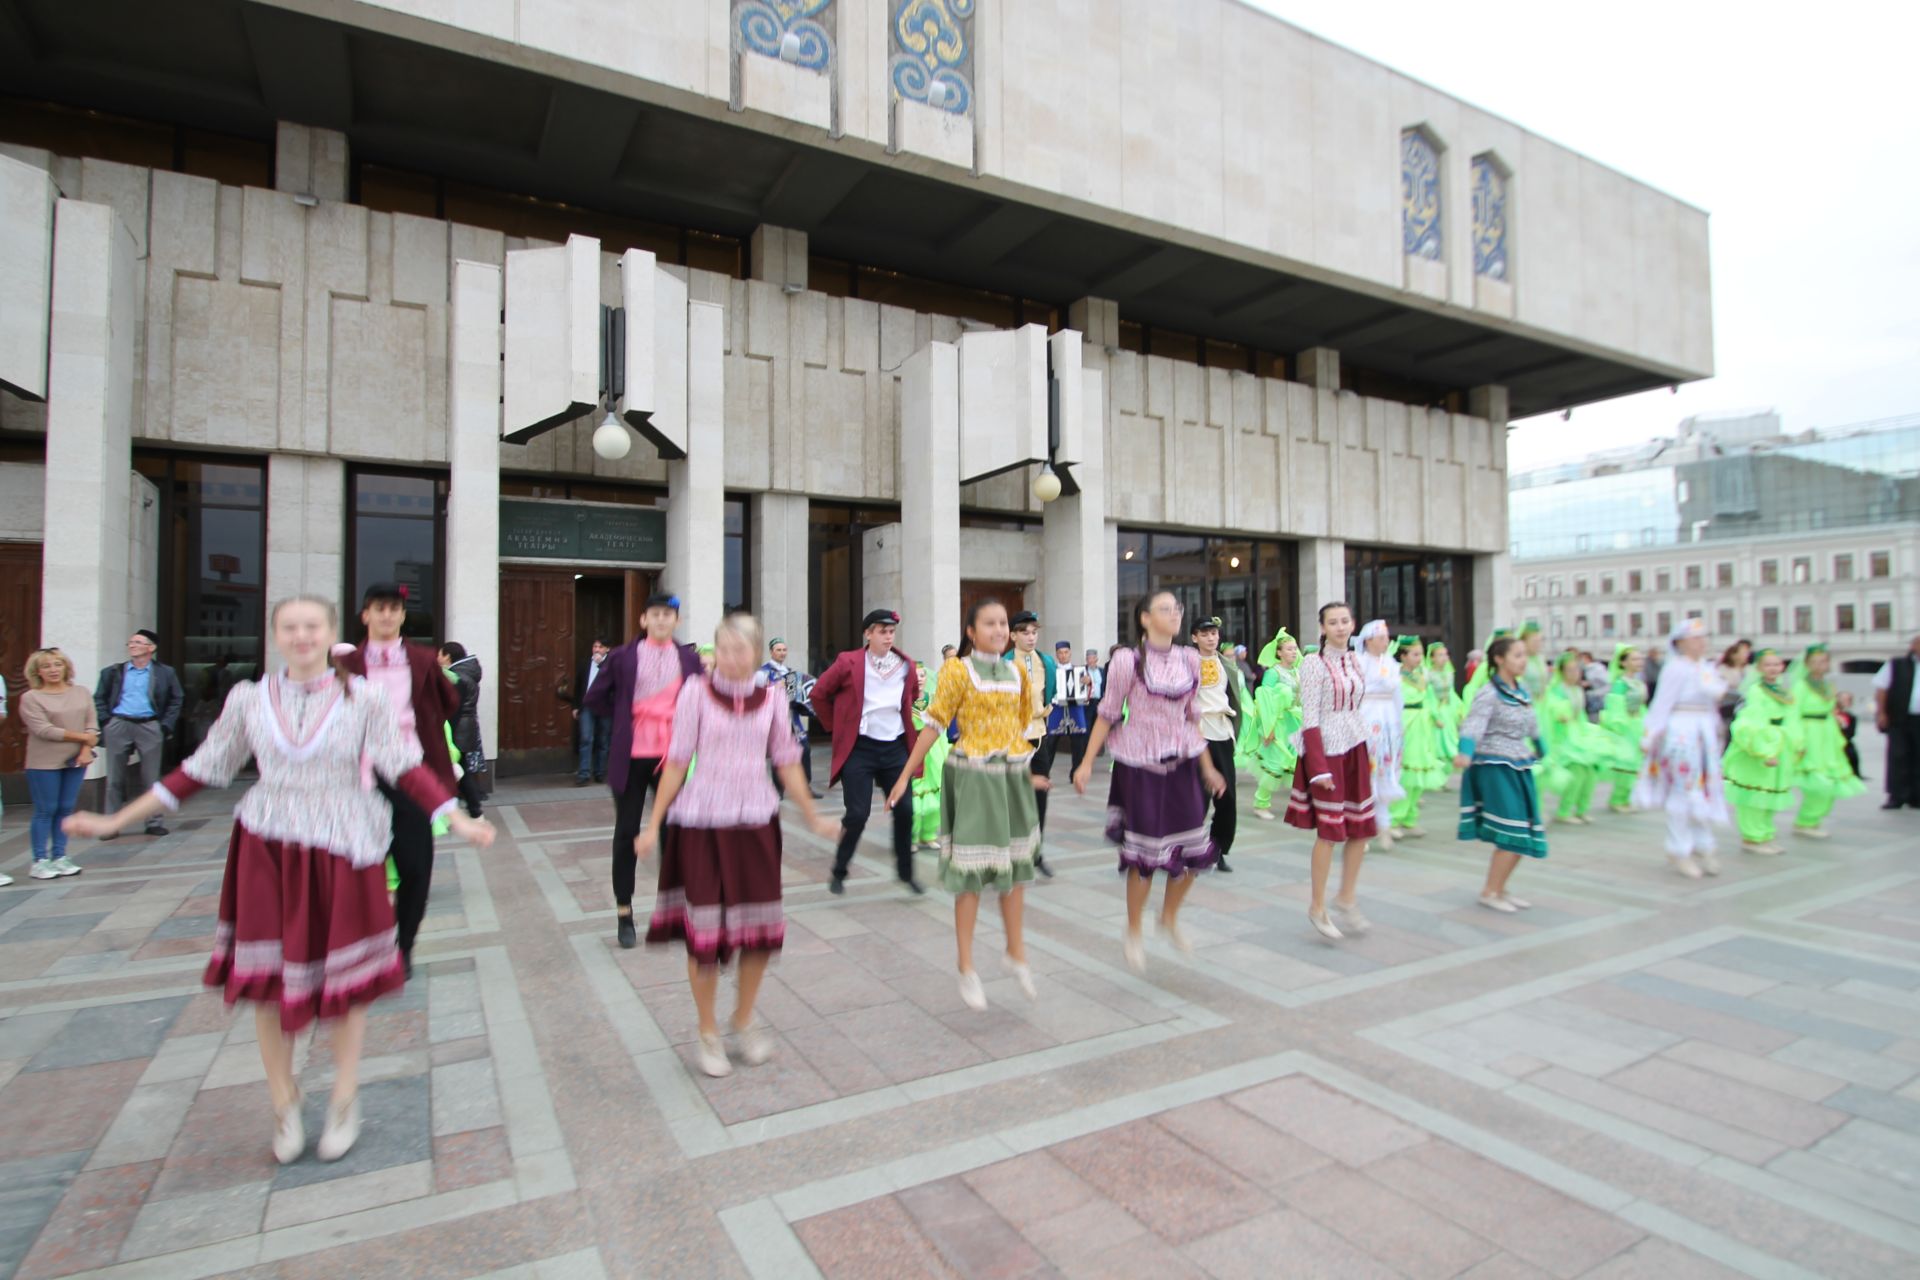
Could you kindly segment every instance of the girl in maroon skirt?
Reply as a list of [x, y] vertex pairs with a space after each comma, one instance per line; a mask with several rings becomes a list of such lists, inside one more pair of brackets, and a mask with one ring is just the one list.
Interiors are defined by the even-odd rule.
[[281, 1164], [297, 1159], [306, 1147], [302, 1100], [292, 1066], [293, 1036], [317, 1019], [334, 1020], [331, 1035], [336, 1080], [317, 1152], [322, 1160], [338, 1160], [359, 1135], [358, 1073], [368, 1002], [403, 986], [404, 976], [383, 866], [392, 819], [373, 778], [383, 778], [470, 842], [486, 848], [495, 833], [488, 823], [466, 817], [423, 763], [416, 733], [403, 731], [382, 689], [329, 666], [338, 617], [331, 601], [297, 595], [274, 606], [270, 618], [275, 644], [288, 664], [279, 673], [236, 686], [199, 750], [150, 792], [113, 815], [77, 814], [66, 823], [69, 834], [97, 837], [145, 823], [206, 788], [227, 788], [251, 756], [261, 777], [238, 802], [221, 892], [215, 947], [203, 981], [224, 990], [227, 1003], [254, 1002], [258, 1039], [277, 1118], [274, 1152]]
[[[644, 860], [660, 845], [663, 820], [666, 828], [655, 904], [645, 939], [649, 945], [683, 940], [688, 956], [688, 974], [699, 1017], [698, 1064], [705, 1074], [719, 1078], [732, 1071], [714, 1011], [720, 968], [737, 951], [740, 955], [737, 1007], [731, 1021], [740, 1059], [757, 1066], [772, 1056], [772, 1041], [753, 1022], [753, 1006], [769, 959], [783, 944], [780, 799], [767, 770], [769, 760], [816, 835], [837, 842], [840, 824], [817, 814], [803, 773], [784, 692], [755, 682], [762, 629], [749, 614], [727, 616], [716, 633], [715, 664], [709, 676], [689, 679], [678, 694], [669, 749], [649, 823], [635, 841], [635, 855]], [[690, 781], [687, 770], [697, 753], [698, 767]]]
[[1172, 944], [1183, 953], [1192, 950], [1178, 926], [1178, 911], [1198, 872], [1212, 868], [1219, 854], [1206, 826], [1206, 795], [1221, 796], [1229, 784], [1209, 758], [1194, 699], [1201, 678], [1198, 650], [1174, 646], [1181, 629], [1183, 608], [1173, 593], [1162, 591], [1142, 599], [1135, 610], [1142, 637], [1136, 648], [1118, 650], [1109, 663], [1106, 687], [1083, 761], [1072, 777], [1077, 791], [1085, 795], [1094, 761], [1110, 739], [1114, 758], [1106, 837], [1118, 846], [1120, 870], [1126, 874], [1128, 922], [1122, 953], [1135, 973], [1145, 969], [1141, 922], [1155, 872], [1167, 876], [1159, 926]]
[[[1367, 683], [1349, 645], [1354, 626], [1352, 611], [1346, 603], [1328, 603], [1318, 611], [1323, 640], [1319, 653], [1303, 660], [1299, 674], [1300, 731], [1295, 775], [1286, 816], [1287, 824], [1316, 832], [1311, 862], [1310, 924], [1326, 938], [1337, 940], [1346, 932], [1363, 933], [1369, 925], [1355, 903], [1359, 873], [1369, 839], [1376, 834], [1375, 799], [1371, 786], [1367, 723], [1360, 713]], [[1334, 844], [1345, 842], [1341, 888], [1331, 907], [1339, 925], [1328, 917], [1325, 896]]]

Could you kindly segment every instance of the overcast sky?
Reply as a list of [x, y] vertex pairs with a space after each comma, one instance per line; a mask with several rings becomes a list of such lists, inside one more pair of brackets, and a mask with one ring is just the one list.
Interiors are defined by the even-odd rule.
[[1680, 388], [1634, 396], [1518, 424], [1509, 441], [1515, 471], [1666, 433], [1687, 415], [1775, 407], [1791, 431], [1920, 412], [1920, 117], [1915, 114], [1913, 57], [1920, 44], [1920, 5], [1837, 0], [1809, 6], [1731, 4], [1710, 0], [1626, 0], [1599, 8], [1522, 0], [1247, 0], [1279, 17], [1649, 183], [1709, 212], [1716, 377]]

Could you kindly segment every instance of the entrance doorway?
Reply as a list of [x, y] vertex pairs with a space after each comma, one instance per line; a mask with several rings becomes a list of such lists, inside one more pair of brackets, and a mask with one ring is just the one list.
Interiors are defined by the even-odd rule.
[[[984, 599], [996, 599], [1005, 606], [1010, 619], [1025, 608], [1025, 583], [973, 580], [963, 580], [960, 586], [960, 622], [963, 632], [967, 618], [977, 601]], [[957, 635], [940, 641], [942, 645], [950, 643], [958, 645], [964, 636]], [[931, 665], [938, 664], [938, 650], [925, 659]], [[1042, 644], [1047, 643], [1043, 635]]]
[[654, 572], [597, 566], [539, 566], [514, 564], [501, 566], [498, 757], [518, 772], [564, 767], [575, 749], [574, 688], [596, 637], [615, 647], [632, 637], [643, 605], [657, 578]]
[[6, 681], [8, 717], [0, 727], [0, 772], [18, 786], [18, 795], [11, 786], [5, 798], [16, 803], [24, 799], [25, 733], [18, 702], [27, 689], [23, 672], [28, 655], [40, 644], [42, 548], [40, 543], [0, 543], [0, 678]]

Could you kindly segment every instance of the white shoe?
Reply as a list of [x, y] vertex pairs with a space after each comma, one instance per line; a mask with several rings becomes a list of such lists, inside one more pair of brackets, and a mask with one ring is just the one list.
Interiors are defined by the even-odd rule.
[[1146, 969], [1146, 959], [1142, 935], [1136, 932], [1127, 932], [1123, 939], [1123, 953], [1127, 967], [1136, 974], [1143, 974]]
[[35, 860], [29, 873], [31, 878], [41, 880], [48, 880], [60, 878], [62, 874], [55, 864], [54, 860], [46, 859]]
[[12, 876], [4, 872], [0, 872], [0, 888], [11, 884], [15, 882]]
[[1782, 847], [1766, 842], [1759, 842], [1743, 841], [1742, 848], [1744, 852], [1760, 856], [1779, 856], [1783, 851]]
[[1384, 830], [1377, 833], [1372, 842], [1374, 846], [1382, 850], [1390, 850], [1395, 842], [1390, 831]]
[[296, 1160], [304, 1153], [306, 1142], [302, 1109], [303, 1098], [297, 1092], [295, 1098], [286, 1111], [277, 1113], [273, 1151], [278, 1164], [288, 1164]]
[[1256, 808], [1253, 812], [1255, 817], [1260, 820], [1271, 822], [1276, 820], [1275, 816], [1271, 809], [1260, 809]]
[[1702, 872], [1700, 868], [1692, 858], [1679, 855], [1670, 855], [1670, 862], [1676, 872], [1686, 878], [1695, 879], [1701, 878]]
[[1794, 827], [1794, 835], [1819, 840], [1825, 840], [1830, 838], [1831, 832], [1823, 826], [1818, 825], [1811, 827]]
[[1037, 1000], [1037, 993], [1030, 966], [1026, 963], [1013, 960], [1010, 956], [1005, 956], [1006, 966], [1024, 995], [1031, 1001]]
[[1182, 954], [1189, 955], [1193, 954], [1193, 948], [1180, 929], [1177, 921], [1162, 917], [1159, 923], [1159, 928], [1171, 945]]
[[701, 1072], [710, 1077], [719, 1078], [731, 1075], [732, 1067], [719, 1036], [702, 1034], [696, 1044], [696, 1060]]
[[359, 1135], [361, 1124], [361, 1112], [356, 1094], [344, 1110], [330, 1106], [325, 1127], [316, 1148], [319, 1159], [326, 1162], [338, 1161], [351, 1150]]
[[62, 877], [80, 874], [83, 868], [72, 862], [67, 856], [63, 855], [51, 861], [54, 868]]
[[1503, 913], [1515, 913], [1518, 908], [1503, 897], [1494, 895], [1483, 894], [1478, 897], [1479, 905]]
[[1370, 921], [1363, 915], [1356, 904], [1344, 906], [1336, 901], [1331, 905], [1330, 912], [1344, 933], [1356, 935], [1367, 933], [1371, 926]]
[[756, 1023], [735, 1032], [740, 1060], [747, 1066], [759, 1066], [768, 1061], [773, 1054], [773, 1042], [760, 1025]]
[[1514, 896], [1510, 894], [1502, 894], [1502, 899], [1515, 910], [1526, 910], [1531, 908], [1531, 902]]
[[1315, 916], [1310, 912], [1308, 918], [1311, 925], [1324, 937], [1330, 940], [1341, 940], [1344, 936], [1326, 915]]
[[984, 1011], [988, 1005], [982, 982], [976, 970], [966, 970], [959, 975], [958, 986], [960, 996], [967, 1007], [975, 1011]]
[[1426, 837], [1427, 833], [1425, 829], [1418, 826], [1409, 826], [1400, 830], [1400, 838], [1414, 839]]
[[1718, 876], [1721, 870], [1720, 864], [1715, 854], [1709, 851], [1697, 855], [1697, 860], [1705, 874], [1709, 876]]

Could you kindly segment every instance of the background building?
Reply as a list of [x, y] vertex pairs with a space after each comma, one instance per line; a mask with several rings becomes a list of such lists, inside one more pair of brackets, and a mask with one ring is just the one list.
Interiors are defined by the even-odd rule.
[[[189, 6], [57, 6], [0, 0], [0, 233], [9, 249], [0, 277], [0, 591], [9, 603], [0, 656], [11, 679], [33, 642], [59, 641], [90, 673], [135, 625], [156, 623], [204, 714], [265, 660], [264, 602], [301, 589], [352, 600], [375, 578], [412, 585], [415, 634], [461, 640], [489, 666], [482, 718], [497, 750], [531, 755], [563, 747], [571, 724], [556, 696], [594, 633], [620, 638], [656, 580], [687, 598], [690, 634], [730, 605], [749, 605], [815, 667], [851, 643], [868, 604], [906, 604], [909, 647], [924, 655], [957, 633], [960, 601], [989, 591], [1042, 611], [1049, 637], [1102, 647], [1131, 630], [1123, 597], [1166, 584], [1252, 644], [1336, 596], [1459, 646], [1507, 608], [1506, 421], [1711, 373], [1706, 215], [1632, 179], [1231, 0], [1086, 8], [1062, 2], [614, 0], [212, 0]], [[517, 318], [534, 316], [508, 255], [565, 244], [570, 305], [620, 305], [640, 249], [673, 313], [684, 459], [641, 439], [620, 459], [597, 455], [592, 335], [540, 322], [569, 395], [539, 435], [508, 415]], [[999, 405], [1044, 438], [996, 473], [963, 471]], [[1042, 462], [1058, 462], [1066, 494], [1043, 506], [1030, 486]], [[1072, 349], [1081, 377], [1055, 377]]]
[[1719, 643], [1743, 637], [1793, 653], [1814, 640], [1830, 643], [1837, 660], [1865, 671], [1899, 650], [1920, 623], [1920, 415], [1786, 435], [1776, 414], [1684, 420], [1675, 437], [1513, 477], [1509, 513], [1517, 618], [1539, 620], [1554, 641], [1608, 650], [1614, 640], [1664, 636], [1680, 618], [1704, 618]]

